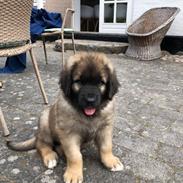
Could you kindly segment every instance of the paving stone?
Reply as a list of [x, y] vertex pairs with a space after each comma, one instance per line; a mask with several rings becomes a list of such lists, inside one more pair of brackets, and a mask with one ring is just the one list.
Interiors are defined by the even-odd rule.
[[182, 120], [178, 120], [174, 122], [171, 126], [172, 131], [174, 131], [176, 133], [182, 134], [183, 136], [183, 118]]
[[183, 171], [178, 171], [175, 175], [175, 181], [173, 182], [178, 183], [182, 183], [183, 177]]
[[182, 113], [175, 111], [173, 111], [169, 109], [165, 109], [160, 107], [156, 105], [149, 104], [144, 106], [139, 110], [138, 115], [145, 120], [147, 124], [151, 127], [151, 126], [156, 127], [158, 126], [158, 128], [163, 130], [166, 129], [172, 125], [176, 120], [181, 119], [179, 120], [183, 119], [183, 117]]
[[116, 144], [120, 146], [124, 147], [134, 152], [145, 154], [152, 157], [155, 157], [156, 151], [158, 147], [157, 143], [152, 141], [151, 139], [145, 138], [135, 134], [136, 135], [132, 135], [129, 131], [128, 133], [121, 131], [119, 132], [116, 138], [114, 138]]
[[136, 153], [128, 152], [124, 158], [123, 156], [123, 161], [125, 165], [125, 166], [129, 166], [132, 171], [136, 176], [141, 177], [146, 180], [151, 181], [158, 182], [167, 182], [170, 178], [171, 180], [171, 176], [173, 176], [174, 171], [171, 167], [164, 163], [160, 161], [141, 154]]
[[159, 127], [147, 127], [146, 129], [145, 127], [144, 133], [145, 131], [147, 135], [145, 136], [149, 137], [155, 141], [167, 144], [168, 145], [172, 145], [178, 147], [182, 147], [183, 145], [183, 136], [177, 133], [176, 133], [169, 129], [166, 129], [162, 130], [157, 128]]
[[159, 149], [157, 153], [158, 155], [158, 159], [163, 160], [165, 162], [166, 162], [172, 166], [176, 168], [181, 168], [182, 170], [183, 166], [183, 151], [182, 147], [181, 149], [176, 147], [170, 146], [169, 146], [162, 144]]

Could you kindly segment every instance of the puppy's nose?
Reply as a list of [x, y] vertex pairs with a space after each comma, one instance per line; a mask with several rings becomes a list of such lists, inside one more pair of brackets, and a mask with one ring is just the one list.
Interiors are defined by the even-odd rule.
[[86, 100], [88, 101], [86, 102], [95, 102], [96, 100], [96, 95], [92, 94], [87, 94]]

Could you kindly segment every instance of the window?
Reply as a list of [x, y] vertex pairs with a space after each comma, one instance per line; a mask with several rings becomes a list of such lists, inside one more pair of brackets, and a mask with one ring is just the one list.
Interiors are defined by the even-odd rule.
[[127, 0], [104, 0], [104, 23], [126, 23], [127, 19]]

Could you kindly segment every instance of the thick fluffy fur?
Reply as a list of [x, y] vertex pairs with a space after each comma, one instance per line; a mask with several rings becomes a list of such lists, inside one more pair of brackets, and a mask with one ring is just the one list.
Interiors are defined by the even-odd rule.
[[82, 144], [91, 140], [95, 141], [98, 148], [102, 163], [108, 168], [113, 171], [122, 170], [123, 166], [119, 159], [112, 154], [112, 135], [114, 112], [114, 96], [118, 90], [119, 83], [118, 83], [114, 69], [110, 61], [104, 54], [94, 53], [81, 53], [70, 57], [61, 74], [60, 83], [61, 91], [54, 104], [48, 107], [42, 112], [39, 123], [39, 128], [37, 136], [24, 142], [17, 143], [13, 142], [8, 142], [9, 147], [16, 150], [28, 150], [34, 148], [36, 148], [41, 155], [44, 163], [48, 168], [53, 168], [56, 166], [58, 158], [58, 152], [62, 151], [65, 155], [67, 160], [67, 167], [64, 176], [64, 181], [67, 183], [78, 183], [83, 181], [83, 165], [82, 156], [80, 149]]

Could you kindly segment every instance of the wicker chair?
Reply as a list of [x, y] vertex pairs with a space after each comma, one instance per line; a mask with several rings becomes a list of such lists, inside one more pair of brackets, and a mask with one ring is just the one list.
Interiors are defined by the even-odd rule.
[[64, 18], [63, 17], [62, 27], [60, 28], [54, 28], [46, 29], [43, 34], [42, 32], [41, 38], [42, 37], [44, 51], [46, 64], [48, 64], [47, 54], [46, 50], [45, 39], [47, 36], [61, 36], [62, 46], [62, 61], [61, 65], [63, 66], [64, 62], [64, 34], [71, 34], [72, 38], [72, 42], [74, 54], [76, 53], [76, 50], [74, 40], [74, 28], [73, 21], [74, 23], [73, 17], [74, 19], [74, 13], [75, 11], [71, 8], [67, 8], [58, 0], [46, 0], [45, 7], [46, 10], [50, 12], [52, 12], [61, 13], [61, 14]]
[[179, 13], [180, 9], [175, 7], [163, 7], [159, 8], [153, 8], [147, 11], [129, 26], [127, 30], [129, 45], [129, 46], [126, 52], [126, 55], [130, 57], [136, 58], [140, 60], [153, 60], [161, 57], [161, 50], [160, 45], [165, 35], [169, 29], [177, 14]]
[[9, 57], [11, 56], [18, 55], [27, 51], [29, 51], [35, 72], [39, 85], [45, 104], [49, 103], [48, 102], [46, 94], [43, 86], [38, 67], [37, 62], [34, 56], [32, 48], [34, 46], [31, 44], [30, 37], [30, 21], [31, 11], [33, 4], [33, 0], [3, 0], [1, 1], [0, 2], [0, 52], [0, 57]]

